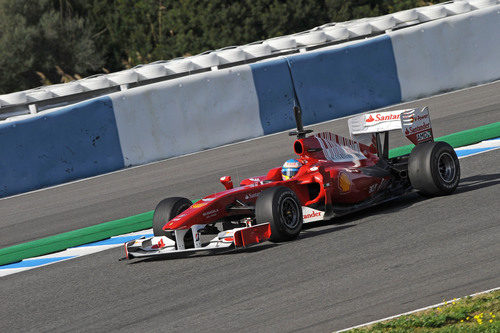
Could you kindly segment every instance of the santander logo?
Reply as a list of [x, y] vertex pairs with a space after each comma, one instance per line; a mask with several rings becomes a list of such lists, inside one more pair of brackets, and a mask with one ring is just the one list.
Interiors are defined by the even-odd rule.
[[380, 114], [375, 114], [375, 118], [371, 113], [368, 118], [365, 119], [365, 122], [369, 123], [374, 122], [386, 121], [391, 120], [399, 120], [400, 118], [400, 114], [382, 114], [378, 113]]

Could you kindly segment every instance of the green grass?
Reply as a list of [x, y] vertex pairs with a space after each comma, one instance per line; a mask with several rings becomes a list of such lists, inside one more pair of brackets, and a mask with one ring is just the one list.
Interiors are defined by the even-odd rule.
[[446, 301], [446, 304], [432, 309], [426, 310], [409, 315], [402, 316], [388, 321], [378, 323], [362, 328], [347, 331], [359, 333], [364, 332], [493, 332], [500, 332], [500, 290], [492, 292], [472, 297], [466, 297], [459, 300], [454, 300]]

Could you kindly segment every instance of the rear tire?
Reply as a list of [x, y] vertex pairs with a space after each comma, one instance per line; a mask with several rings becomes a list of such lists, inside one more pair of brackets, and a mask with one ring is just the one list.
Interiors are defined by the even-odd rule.
[[302, 208], [299, 200], [294, 192], [290, 189], [286, 187], [272, 187], [261, 192], [256, 202], [255, 211], [257, 224], [270, 223], [271, 229], [271, 234], [270, 241], [275, 242], [281, 242], [296, 239], [302, 229], [303, 221]]
[[410, 154], [408, 168], [408, 173], [412, 186], [419, 191], [419, 193], [425, 196], [434, 196], [450, 194], [456, 190], [460, 179], [460, 165], [456, 154], [452, 147], [447, 143], [443, 142], [427, 142], [414, 147]]
[[161, 201], [156, 207], [153, 218], [153, 232], [154, 236], [170, 236], [170, 234], [163, 230], [163, 226], [169, 221], [191, 206], [192, 202], [188, 199], [180, 197], [170, 197], [172, 198], [167, 198]]

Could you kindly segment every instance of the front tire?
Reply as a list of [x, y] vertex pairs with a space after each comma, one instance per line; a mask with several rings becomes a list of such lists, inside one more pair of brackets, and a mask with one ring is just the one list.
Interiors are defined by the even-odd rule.
[[256, 202], [255, 211], [257, 224], [270, 223], [271, 229], [271, 234], [270, 241], [275, 242], [281, 242], [296, 239], [302, 229], [303, 221], [302, 208], [299, 200], [294, 192], [290, 189], [286, 187], [274, 187], [265, 190], [260, 194]]
[[419, 191], [419, 193], [425, 196], [434, 196], [450, 194], [456, 190], [460, 179], [460, 166], [457, 155], [454, 150], [448, 143], [442, 142], [427, 142], [414, 147], [410, 154], [408, 168], [408, 173], [412, 186]]
[[169, 233], [163, 230], [163, 226], [169, 221], [191, 206], [192, 202], [188, 199], [181, 197], [170, 197], [172, 198], [167, 198], [161, 201], [156, 207], [153, 218], [153, 232], [154, 236], [169, 236]]

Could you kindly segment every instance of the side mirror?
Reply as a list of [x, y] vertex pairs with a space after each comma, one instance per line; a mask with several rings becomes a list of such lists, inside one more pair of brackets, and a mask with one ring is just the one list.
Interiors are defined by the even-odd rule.
[[220, 178], [220, 181], [226, 189], [227, 190], [231, 189], [233, 188], [233, 184], [232, 180], [230, 176], [224, 176]]

